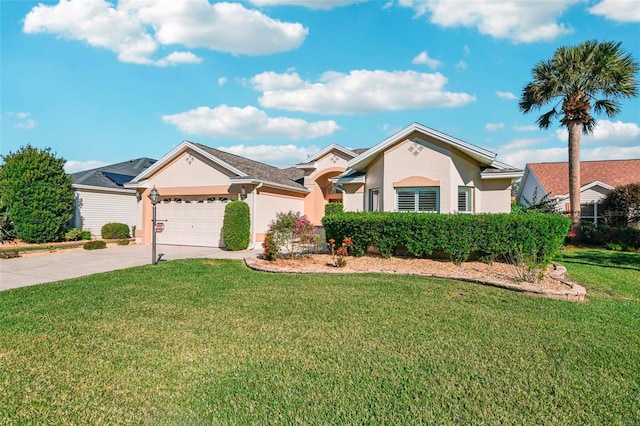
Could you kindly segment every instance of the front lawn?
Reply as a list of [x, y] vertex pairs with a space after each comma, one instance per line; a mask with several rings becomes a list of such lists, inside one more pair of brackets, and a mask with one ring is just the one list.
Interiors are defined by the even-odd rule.
[[[239, 261], [185, 260], [140, 267], [56, 283], [0, 292], [0, 424], [33, 423], [267, 424], [272, 423], [333, 424], [337, 423], [528, 424], [633, 424], [640, 416], [640, 279], [640, 272], [632, 267], [603, 268], [589, 264], [574, 252], [563, 255], [572, 278], [608, 272], [586, 284], [590, 302], [576, 303], [537, 298], [490, 287], [448, 280], [382, 275], [281, 275], [250, 271]], [[637, 265], [640, 254], [633, 254], [624, 265]]]

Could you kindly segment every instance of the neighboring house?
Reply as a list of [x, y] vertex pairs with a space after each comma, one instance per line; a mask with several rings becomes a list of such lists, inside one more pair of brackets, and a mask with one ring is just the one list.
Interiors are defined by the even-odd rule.
[[131, 227], [136, 224], [137, 200], [135, 190], [125, 188], [123, 184], [131, 180], [156, 161], [148, 158], [141, 158], [72, 174], [75, 197], [75, 207], [71, 225], [76, 228], [91, 231], [92, 236], [99, 238], [101, 234], [101, 229], [104, 224], [111, 222], [125, 223]]
[[[597, 222], [602, 219], [601, 202], [608, 193], [616, 187], [640, 181], [640, 159], [623, 160], [582, 161], [580, 166], [581, 178], [581, 216], [582, 220]], [[569, 193], [568, 162], [550, 162], [548, 163], [527, 163], [517, 196], [517, 201], [524, 205], [540, 202], [545, 195], [554, 202], [558, 212], [570, 212]]]
[[231, 200], [244, 199], [250, 207], [252, 245], [262, 241], [269, 224], [279, 212], [293, 211], [306, 214], [314, 224], [319, 225], [324, 214], [324, 206], [330, 202], [342, 201], [348, 211], [382, 210], [387, 211], [416, 211], [454, 213], [510, 212], [510, 184], [522, 176], [522, 171], [495, 161], [496, 154], [415, 123], [370, 149], [351, 150], [332, 144], [296, 166], [284, 170], [186, 140], [124, 186], [139, 193], [136, 238], [145, 245], [152, 241], [152, 208], [148, 195], [154, 186], [159, 191], [161, 200], [156, 207], [160, 231], [156, 235], [158, 244], [223, 246], [222, 227], [225, 206]]

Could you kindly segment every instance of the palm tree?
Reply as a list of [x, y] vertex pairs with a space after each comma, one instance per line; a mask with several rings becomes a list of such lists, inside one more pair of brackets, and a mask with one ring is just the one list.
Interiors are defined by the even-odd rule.
[[546, 104], [556, 102], [552, 109], [539, 117], [536, 122], [541, 129], [548, 129], [553, 120], [558, 118], [561, 125], [568, 128], [569, 184], [569, 191], [572, 223], [571, 230], [580, 237], [580, 150], [581, 134], [591, 134], [596, 126], [596, 122], [590, 113], [591, 107], [596, 114], [604, 113], [609, 117], [614, 117], [620, 110], [620, 99], [636, 97], [638, 93], [638, 84], [634, 77], [639, 67], [630, 55], [622, 50], [619, 42], [600, 42], [593, 40], [574, 46], [558, 48], [551, 59], [540, 61], [532, 70], [533, 79], [523, 88], [519, 104], [520, 110], [525, 113], [539, 109]]

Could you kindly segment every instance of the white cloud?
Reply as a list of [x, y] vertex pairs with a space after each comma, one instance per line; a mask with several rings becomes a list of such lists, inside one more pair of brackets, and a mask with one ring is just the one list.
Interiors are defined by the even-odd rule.
[[469, 55], [471, 51], [469, 47], [465, 45], [463, 49], [463, 51], [465, 55]]
[[516, 125], [512, 126], [512, 129], [519, 132], [528, 132], [540, 130], [540, 128], [536, 125]]
[[[607, 120], [598, 120], [595, 128], [592, 134], [581, 136], [581, 143], [586, 144], [604, 143], [608, 145], [626, 146], [629, 145], [640, 145], [640, 126], [636, 123], [626, 123], [619, 121], [614, 122]], [[556, 130], [555, 134], [558, 139], [564, 141], [568, 141], [568, 133], [566, 128], [563, 127]]]
[[458, 1], [442, 0], [399, 0], [398, 5], [405, 7], [412, 8], [417, 16], [430, 14], [430, 22], [445, 27], [475, 27], [482, 34], [486, 34], [498, 39], [507, 39], [521, 43], [526, 43], [552, 40], [571, 31], [565, 24], [557, 22], [558, 17], [570, 6], [583, 0], [525, 1], [486, 0], [477, 0], [464, 2], [464, 8]]
[[318, 152], [318, 148], [314, 146], [308, 147], [297, 146], [292, 144], [284, 145], [267, 145], [247, 146], [243, 144], [226, 147], [217, 147], [217, 149], [265, 163], [274, 166], [283, 168], [292, 166], [304, 161], [310, 156]]
[[348, 74], [327, 72], [316, 82], [302, 81], [297, 73], [287, 74], [264, 73], [255, 76], [252, 81], [256, 89], [263, 92], [259, 100], [260, 105], [266, 108], [273, 108], [322, 114], [353, 114], [380, 111], [390, 111], [394, 110], [461, 106], [476, 100], [474, 96], [460, 92], [448, 92], [443, 90], [448, 78], [439, 73], [421, 73], [410, 71], [353, 70]]
[[64, 169], [66, 173], [73, 173], [92, 169], [108, 165], [109, 163], [103, 161], [95, 160], [81, 161], [69, 160], [64, 163]]
[[220, 86], [224, 86], [226, 84], [227, 80], [227, 78], [225, 77], [220, 77], [218, 80], [219, 87]]
[[496, 95], [500, 98], [502, 99], [513, 100], [517, 99], [517, 98], [513, 93], [509, 92], [496, 91]]
[[104, 48], [115, 52], [121, 62], [161, 66], [167, 66], [182, 63], [198, 63], [202, 60], [192, 52], [175, 51], [158, 59], [155, 58], [160, 47], [170, 45], [181, 45], [191, 48], [203, 48], [235, 54], [258, 55], [286, 51], [299, 47], [307, 36], [308, 30], [298, 23], [282, 22], [268, 17], [255, 10], [250, 10], [238, 3], [210, 3], [206, 0], [175, 1], [169, 0], [121, 0], [116, 6], [104, 0], [61, 0], [58, 4], [51, 6], [40, 4], [32, 9], [25, 17], [23, 31], [28, 34], [41, 33], [50, 33], [66, 39], [84, 41], [91, 46]]
[[368, 0], [248, 0], [257, 7], [288, 5], [305, 7], [311, 9], [322, 9], [326, 10], [338, 7], [366, 2]]
[[640, 22], [640, 3], [636, 0], [604, 0], [588, 9], [589, 13], [602, 16], [610, 20], [622, 22]]
[[425, 51], [422, 52], [412, 59], [412, 63], [415, 64], [423, 64], [428, 66], [429, 68], [434, 69], [442, 65], [442, 62], [438, 60], [429, 57], [427, 52]]
[[11, 117], [11, 121], [14, 121], [14, 127], [25, 130], [29, 130], [38, 126], [38, 122], [32, 118], [30, 113], [22, 112], [16, 112], [9, 111], [5, 112], [6, 117]]
[[488, 123], [485, 125], [485, 129], [490, 132], [494, 132], [504, 128], [504, 123]]
[[467, 69], [468, 67], [467, 63], [465, 61], [461, 60], [455, 65], [455, 68], [462, 69]]
[[333, 134], [340, 128], [334, 120], [326, 121], [308, 122], [304, 120], [285, 117], [270, 117], [263, 111], [251, 106], [241, 108], [222, 105], [215, 108], [201, 107], [188, 111], [176, 114], [162, 116], [163, 121], [174, 125], [183, 132], [192, 135], [201, 135], [216, 138], [255, 139], [277, 138], [292, 139], [310, 139]]
[[528, 149], [522, 149], [514, 151], [501, 151], [497, 159], [500, 161], [521, 169], [524, 169], [526, 163], [533, 162], [550, 162], [567, 161], [567, 147], [554, 147], [552, 148]]
[[15, 127], [27, 130], [35, 128], [38, 124], [36, 120], [30, 119], [28, 119], [24, 121], [16, 124]]

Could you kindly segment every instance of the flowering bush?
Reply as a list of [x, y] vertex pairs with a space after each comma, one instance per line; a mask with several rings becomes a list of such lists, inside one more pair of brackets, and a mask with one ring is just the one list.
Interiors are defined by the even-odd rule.
[[289, 257], [293, 259], [299, 255], [311, 251], [317, 247], [317, 229], [305, 214], [301, 216], [299, 212], [288, 211], [290, 212], [280, 212], [276, 214], [276, 219], [270, 223], [268, 232], [267, 232], [263, 243], [264, 253], [264, 258], [270, 260], [275, 260], [280, 252], [284, 249]]
[[328, 246], [331, 252], [333, 259], [335, 267], [345, 267], [347, 263], [346, 258], [349, 254], [349, 250], [352, 246], [352, 241], [350, 237], [345, 237], [340, 247], [336, 248], [335, 239], [328, 239]]

